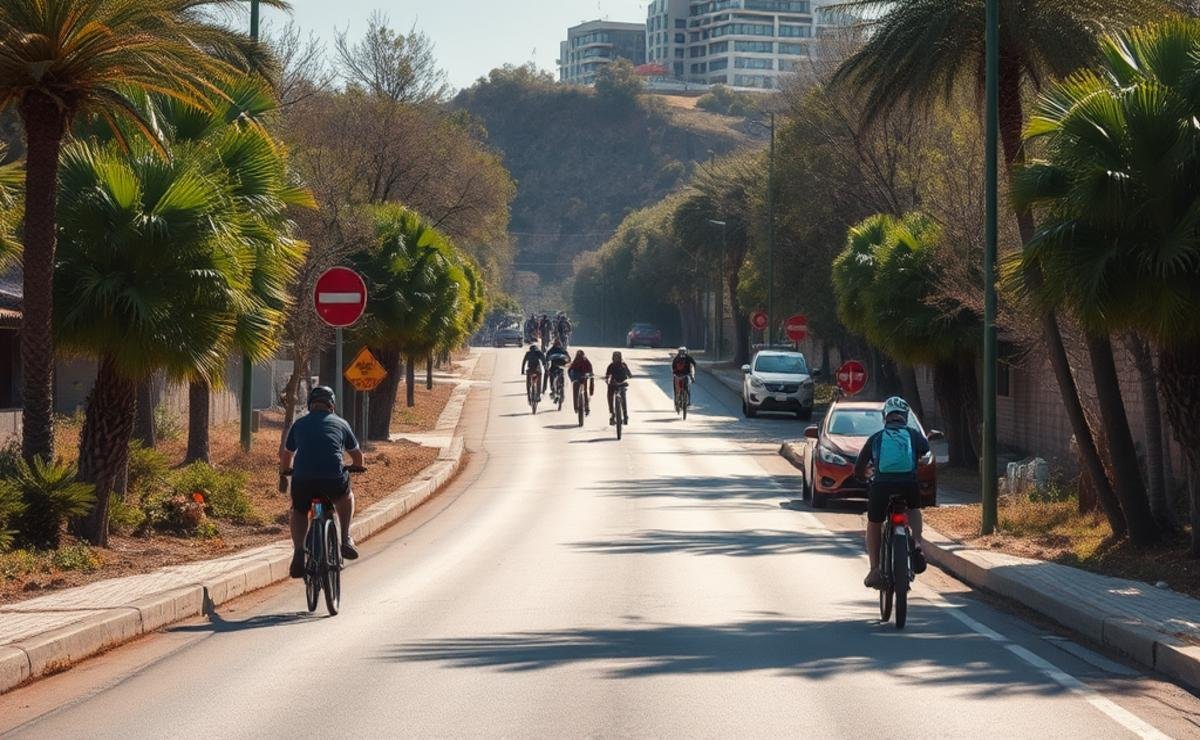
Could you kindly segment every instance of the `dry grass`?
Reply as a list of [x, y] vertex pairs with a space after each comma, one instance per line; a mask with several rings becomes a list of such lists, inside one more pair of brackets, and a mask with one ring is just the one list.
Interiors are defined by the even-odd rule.
[[1174, 590], [1200, 598], [1200, 563], [1187, 557], [1188, 540], [1185, 534], [1168, 535], [1158, 547], [1142, 550], [1132, 547], [1127, 540], [1114, 541], [1105, 518], [1099, 513], [1078, 513], [1076, 501], [1052, 502], [1036, 502], [1005, 496], [1000, 503], [997, 533], [986, 537], [979, 535], [981, 511], [979, 504], [926, 510], [926, 522], [943, 533], [974, 547], [1060, 563], [1107, 575], [1154, 583], [1164, 581]]
[[423, 382], [418, 382], [414, 388], [414, 407], [406, 407], [405, 386], [401, 385], [392, 418], [391, 428], [393, 433], [419, 433], [433, 431], [438, 419], [448, 400], [455, 386], [449, 383], [435, 383], [433, 390], [427, 390]]

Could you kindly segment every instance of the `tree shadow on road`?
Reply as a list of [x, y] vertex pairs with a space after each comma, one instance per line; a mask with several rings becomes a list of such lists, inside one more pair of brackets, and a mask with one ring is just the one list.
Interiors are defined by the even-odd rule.
[[571, 547], [585, 552], [634, 555], [676, 553], [709, 556], [749, 557], [821, 553], [856, 558], [862, 554], [862, 538], [856, 534], [810, 534], [789, 530], [761, 529], [717, 530], [695, 531], [671, 530], [642, 530], [621, 538], [570, 543]]
[[680, 498], [707, 501], [722, 501], [732, 499], [750, 499], [754, 500], [787, 499], [792, 492], [773, 485], [773, 479], [754, 475], [730, 475], [726, 476], [665, 476], [604, 481], [596, 485], [583, 488], [583, 490], [598, 491], [606, 496], [635, 499], [654, 498]]

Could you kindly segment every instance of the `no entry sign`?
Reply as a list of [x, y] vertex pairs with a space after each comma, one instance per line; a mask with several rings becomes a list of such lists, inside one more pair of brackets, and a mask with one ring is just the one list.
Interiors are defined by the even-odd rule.
[[789, 339], [794, 342], [800, 342], [805, 340], [808, 335], [808, 327], [806, 315], [794, 315], [788, 319], [785, 325], [785, 332]]
[[318, 278], [314, 292], [314, 306], [319, 317], [326, 323], [334, 327], [346, 327], [355, 323], [362, 315], [365, 309], [367, 297], [367, 291], [364, 279], [357, 273], [345, 267], [335, 267], [326, 271]]
[[750, 319], [752, 328], [758, 331], [764, 331], [768, 328], [769, 319], [767, 315], [764, 311], [757, 311], [752, 314]]
[[838, 370], [836, 376], [837, 386], [848, 396], [852, 396], [862, 391], [866, 387], [867, 375], [865, 367], [858, 361], [851, 360], [844, 363]]

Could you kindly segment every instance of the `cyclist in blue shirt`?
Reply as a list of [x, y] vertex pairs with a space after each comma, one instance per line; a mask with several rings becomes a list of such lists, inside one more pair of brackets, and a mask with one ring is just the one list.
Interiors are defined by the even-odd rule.
[[341, 552], [347, 560], [358, 559], [358, 552], [350, 535], [350, 526], [354, 511], [354, 499], [344, 459], [347, 453], [355, 467], [363, 466], [363, 454], [349, 424], [335, 413], [336, 401], [334, 391], [327, 386], [317, 386], [311, 390], [308, 400], [309, 413], [294, 422], [279, 453], [280, 470], [292, 469], [290, 528], [294, 549], [290, 572], [292, 578], [302, 578], [304, 565], [304, 540], [308, 525], [307, 514], [313, 498], [325, 497], [331, 501], [337, 514], [342, 534]]
[[905, 498], [913, 537], [914, 551], [911, 558], [914, 572], [921, 573], [926, 569], [926, 561], [921, 548], [922, 518], [920, 509], [921, 503], [917, 473], [920, 459], [931, 451], [929, 441], [921, 432], [909, 426], [909, 404], [901, 397], [891, 397], [883, 406], [884, 428], [868, 438], [856, 462], [855, 477], [861, 480], [868, 480], [868, 468], [874, 472], [869, 479], [868, 523], [866, 529], [866, 547], [870, 563], [870, 570], [863, 584], [869, 588], [878, 588], [882, 582], [879, 566], [879, 553], [882, 536], [881, 529], [891, 497], [898, 494]]

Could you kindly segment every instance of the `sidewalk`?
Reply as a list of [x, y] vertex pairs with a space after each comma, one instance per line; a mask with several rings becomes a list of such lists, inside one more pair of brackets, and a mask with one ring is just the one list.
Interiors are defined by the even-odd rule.
[[[291, 555], [291, 542], [282, 541], [216, 559], [165, 567], [149, 573], [111, 579], [0, 607], [0, 694], [28, 680], [57, 672], [83, 659], [175, 622], [207, 611], [238, 596], [288, 578]], [[351, 531], [356, 540], [364, 540], [398, 520], [433, 495], [455, 475], [464, 455], [463, 438], [456, 433], [479, 355], [475, 354], [466, 364], [464, 378], [459, 381], [439, 419], [434, 434], [423, 435], [422, 443], [439, 449], [438, 459], [396, 492], [356, 515]]]

